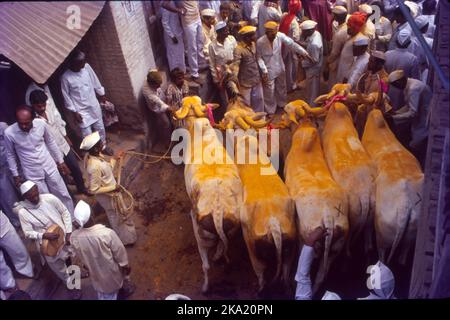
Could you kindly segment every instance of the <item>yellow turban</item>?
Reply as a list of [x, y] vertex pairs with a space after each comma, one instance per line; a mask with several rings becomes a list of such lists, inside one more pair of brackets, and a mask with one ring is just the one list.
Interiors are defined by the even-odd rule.
[[254, 26], [246, 26], [242, 27], [239, 31], [239, 34], [243, 35], [248, 33], [255, 32], [257, 28]]
[[277, 23], [273, 21], [269, 21], [264, 24], [265, 29], [274, 30], [278, 28], [278, 23]]

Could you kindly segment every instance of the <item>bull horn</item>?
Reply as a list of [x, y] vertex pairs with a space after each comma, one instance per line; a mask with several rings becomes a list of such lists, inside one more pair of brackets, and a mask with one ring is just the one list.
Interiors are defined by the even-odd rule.
[[326, 96], [326, 100], [330, 99], [331, 98], [337, 94], [337, 90], [336, 89], [332, 89], [327, 95], [324, 96]]
[[347, 101], [351, 103], [356, 103], [359, 99], [358, 95], [356, 94], [349, 93], [347, 96]]
[[324, 108], [318, 107], [314, 108], [310, 107], [306, 102], [303, 102], [302, 105], [303, 108], [306, 114], [307, 113], [315, 116], [319, 116], [324, 114], [328, 111]]
[[242, 117], [236, 117], [236, 121], [235, 119], [236, 124], [242, 128], [243, 130], [247, 130], [251, 128], [250, 127], [245, 121]]
[[249, 125], [254, 128], [261, 128], [267, 126], [268, 122], [267, 122], [263, 120], [259, 120], [255, 121], [252, 117], [248, 116], [244, 116], [243, 118], [245, 122]]
[[176, 119], [180, 120], [185, 118], [188, 114], [191, 107], [191, 105], [189, 104], [184, 104], [181, 108], [174, 113]]
[[298, 125], [299, 124], [294, 113], [289, 113], [288, 116], [289, 116], [289, 120], [293, 122]]
[[193, 107], [195, 115], [195, 116], [200, 118], [201, 117], [206, 117], [206, 113], [202, 110], [202, 106], [200, 105], [194, 105]]
[[258, 112], [251, 118], [256, 121], [259, 120], [260, 120], [266, 116], [268, 114], [265, 112]]

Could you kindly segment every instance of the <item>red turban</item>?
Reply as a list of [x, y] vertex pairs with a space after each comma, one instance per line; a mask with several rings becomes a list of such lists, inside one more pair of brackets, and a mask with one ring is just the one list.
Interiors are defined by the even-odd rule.
[[290, 26], [292, 22], [295, 18], [297, 13], [301, 10], [302, 6], [301, 1], [299, 0], [289, 0], [288, 8], [289, 12], [282, 20], [280, 24], [279, 31], [288, 34]]
[[356, 12], [350, 16], [347, 22], [348, 27], [353, 30], [357, 32], [360, 32], [365, 24], [367, 20], [367, 14], [360, 12]]

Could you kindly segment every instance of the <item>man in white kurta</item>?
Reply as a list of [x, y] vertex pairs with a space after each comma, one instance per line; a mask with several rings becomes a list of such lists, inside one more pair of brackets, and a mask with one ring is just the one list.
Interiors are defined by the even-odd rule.
[[64, 73], [61, 78], [61, 90], [63, 95], [66, 108], [73, 113], [80, 127], [82, 136], [84, 137], [90, 134], [94, 131], [98, 131], [106, 147], [106, 134], [102, 116], [101, 108], [98, 100], [96, 94], [98, 95], [100, 100], [106, 102], [105, 91], [96, 74], [89, 64], [85, 62], [85, 54], [80, 51], [75, 51], [70, 58], [70, 66]]
[[5, 130], [5, 139], [6, 151], [9, 168], [17, 186], [23, 180], [19, 173], [19, 164], [24, 178], [32, 181], [38, 185], [40, 190], [44, 193], [52, 193], [60, 199], [68, 209], [70, 213], [73, 213], [73, 202], [62, 177], [61, 176], [59, 170], [64, 174], [68, 174], [68, 169], [63, 160], [63, 156], [51, 134], [47, 124], [42, 119], [36, 119], [32, 120], [31, 109], [23, 108], [17, 109], [16, 116], [18, 121]]
[[376, 38], [376, 43], [375, 47], [379, 50], [385, 51], [390, 40], [392, 36], [393, 31], [391, 22], [385, 15], [384, 5], [382, 1], [375, 1], [370, 4], [373, 6], [378, 6], [380, 10], [380, 15], [379, 19], [375, 19], [375, 24], [374, 22], [376, 33], [375, 40]]
[[89, 205], [81, 200], [77, 205], [75, 209], [75, 220], [81, 227], [74, 231], [71, 237], [71, 243], [75, 251], [89, 271], [90, 278], [92, 286], [96, 290], [99, 300], [117, 300], [118, 291], [122, 288], [125, 279], [129, 281], [130, 269], [128, 265], [128, 258], [126, 250], [120, 239], [114, 231], [101, 224], [95, 224], [90, 216], [91, 212]]
[[178, 14], [180, 18], [186, 39], [187, 57], [191, 75], [191, 78], [195, 81], [199, 82], [199, 66], [201, 63], [205, 63], [205, 58], [203, 52], [203, 38], [202, 25], [200, 17], [199, 5], [199, 1], [182, 0], [178, 1], [174, 1], [175, 7], [169, 3], [163, 3], [162, 6], [168, 10]]
[[398, 47], [397, 38], [400, 31], [404, 29], [409, 31], [411, 34], [412, 30], [406, 18], [403, 15], [402, 11], [397, 7], [394, 11], [394, 15], [392, 21], [396, 23], [396, 26], [394, 30], [391, 38], [388, 44], [388, 50], [392, 50]]
[[[361, 32], [366, 36], [370, 38], [370, 40], [374, 40], [376, 35], [376, 29], [374, 24], [370, 18], [368, 18]], [[373, 10], [372, 7], [367, 4], [362, 4], [358, 6], [358, 11], [367, 14], [368, 17], [372, 15]]]
[[46, 122], [51, 133], [59, 149], [64, 157], [64, 161], [70, 169], [71, 174], [74, 179], [79, 193], [85, 193], [85, 188], [82, 173], [78, 163], [78, 158], [74, 151], [70, 147], [71, 142], [67, 135], [65, 122], [62, 118], [59, 112], [54, 105], [52, 101], [43, 90], [33, 90], [30, 95], [30, 104], [33, 108], [36, 114], [36, 117]]
[[[175, 68], [179, 68], [184, 72], [186, 71], [185, 58], [185, 54], [184, 35], [183, 31], [178, 14], [161, 7], [161, 22], [163, 27], [164, 33], [164, 39], [166, 47], [166, 54], [169, 66], [169, 72]], [[174, 5], [172, 0], [170, 3]]]
[[264, 25], [269, 21], [274, 21], [278, 23], [282, 20], [281, 19], [282, 13], [277, 0], [268, 0], [270, 1], [265, 1], [259, 6], [258, 13], [258, 17], [257, 40], [264, 35], [265, 29]]
[[217, 36], [214, 27], [217, 22], [216, 21], [216, 15], [213, 9], [205, 9], [201, 11], [202, 26], [203, 40], [203, 53], [205, 57], [209, 64], [209, 46], [211, 42], [215, 40]]
[[406, 29], [402, 29], [397, 35], [397, 39], [396, 40], [397, 46], [395, 49], [387, 51], [385, 54], [386, 56], [385, 68], [388, 73], [392, 72], [398, 69], [403, 70], [407, 77], [415, 78], [416, 79], [420, 79], [420, 65], [419, 60], [416, 55], [410, 52], [409, 48], [412, 44], [410, 31]]
[[353, 46], [354, 60], [350, 68], [349, 77], [348, 75], [347, 83], [350, 84], [352, 89], [356, 88], [357, 83], [360, 78], [367, 70], [370, 55], [367, 51], [370, 39], [362, 34], [354, 39]]
[[[297, 82], [296, 84], [297, 77], [298, 65], [299, 63], [297, 55], [290, 50], [283, 50], [283, 60], [285, 64], [286, 72], [286, 81], [288, 93], [289, 92], [297, 88]], [[287, 33], [284, 33], [296, 42], [300, 41], [300, 35], [301, 33], [299, 24], [295, 15], [289, 25]], [[286, 19], [290, 19], [291, 16], [296, 14], [300, 9], [300, 4], [296, 6], [291, 4], [289, 13], [284, 13], [281, 19], [282, 23]], [[284, 32], [280, 30], [280, 32]]]
[[395, 279], [393, 274], [391, 270], [385, 265], [379, 261], [368, 269], [370, 276], [368, 283], [375, 284], [371, 290], [369, 296], [363, 298], [359, 298], [356, 300], [383, 300], [396, 299], [394, 295], [395, 283]]
[[312, 105], [315, 99], [319, 95], [320, 89], [320, 82], [323, 60], [323, 47], [322, 36], [316, 29], [317, 22], [310, 20], [306, 20], [299, 25], [302, 31], [302, 41], [304, 41], [306, 49], [312, 60], [302, 60], [302, 66], [305, 72], [305, 82], [306, 80], [305, 94], [308, 104]]
[[278, 28], [278, 24], [274, 21], [270, 21], [265, 24], [266, 34], [257, 40], [256, 47], [257, 59], [262, 75], [264, 85], [263, 89], [264, 91], [265, 111], [269, 114], [275, 114], [277, 106], [282, 108], [285, 106], [287, 93], [286, 86], [285, 66], [282, 57], [282, 44], [288, 50], [292, 50], [297, 54], [311, 59], [305, 49], [296, 43], [290, 38], [283, 33], [277, 32]]
[[226, 23], [222, 21], [216, 24], [215, 29], [218, 37], [210, 43], [209, 47], [210, 69], [212, 78], [218, 92], [220, 98], [221, 112], [219, 112], [219, 118], [223, 115], [228, 104], [228, 97], [224, 85], [224, 81], [227, 73], [231, 73], [230, 65], [233, 61], [233, 52], [237, 45], [235, 38], [231, 35], [229, 35], [229, 31]]
[[[33, 266], [29, 254], [17, 232], [4, 213], [0, 209], [0, 255], [3, 255], [2, 249], [7, 253], [11, 260], [17, 272], [25, 276], [30, 277], [34, 277]], [[0, 276], [1, 278], [1, 271]]]
[[18, 195], [17, 190], [14, 184], [13, 178], [11, 172], [8, 167], [5, 138], [4, 132], [8, 126], [5, 122], [0, 122], [0, 196], [0, 209], [4, 211], [7, 216], [12, 224], [16, 227], [20, 227], [20, 223], [17, 216], [13, 211], [13, 207], [14, 203], [18, 201]]
[[310, 270], [315, 256], [314, 247], [322, 238], [326, 236], [326, 230], [320, 227], [318, 227], [310, 233], [310, 235], [306, 238], [303, 246], [298, 260], [297, 269], [295, 277], [296, 284], [295, 300], [312, 300], [312, 283], [310, 275]]
[[336, 32], [333, 34], [332, 43], [332, 48], [330, 54], [327, 59], [329, 73], [328, 82], [328, 86], [330, 90], [336, 83], [337, 72], [339, 59], [343, 48], [345, 43], [349, 37], [347, 30], [346, 18], [347, 14], [347, 9], [342, 6], [336, 6], [332, 9], [334, 16], [335, 20], [338, 24]]
[[259, 8], [264, 1], [265, 0], [245, 0], [247, 1], [243, 1], [242, 8], [243, 6], [243, 16], [245, 20], [250, 22], [255, 27], [258, 23], [258, 18]]
[[432, 92], [428, 85], [419, 80], [406, 77], [405, 73], [399, 69], [389, 74], [388, 80], [391, 85], [402, 91], [405, 98], [405, 103], [403, 107], [396, 111], [392, 118], [396, 124], [409, 123], [411, 124], [411, 140], [408, 145], [414, 150], [419, 148], [426, 140], [428, 136], [428, 124], [429, 106], [432, 96]]
[[[72, 219], [70, 214], [62, 202], [57, 198], [51, 194], [40, 194], [39, 189], [36, 184], [30, 181], [26, 181], [21, 186], [21, 191], [25, 200], [18, 203], [16, 210], [18, 214], [25, 237], [35, 241], [39, 252], [41, 252], [40, 248], [44, 239], [53, 240], [57, 238], [58, 234], [47, 232], [47, 229], [54, 224], [58, 225], [63, 231], [65, 236], [65, 241], [67, 242], [72, 232]], [[66, 284], [68, 277], [66, 261], [69, 257], [69, 252], [68, 248], [65, 244], [55, 257], [44, 256], [51, 270]]]
[[347, 32], [350, 37], [347, 40], [344, 45], [340, 56], [338, 66], [336, 79], [336, 83], [342, 83], [345, 78], [349, 79], [348, 78], [349, 71], [351, 66], [353, 62], [353, 42], [356, 37], [362, 35], [361, 32], [365, 24], [367, 17], [364, 13], [356, 12], [349, 17], [347, 21]]
[[113, 169], [115, 165], [115, 159], [107, 160], [101, 153], [102, 143], [98, 134], [96, 132], [84, 138], [80, 147], [80, 149], [90, 152], [85, 161], [85, 167], [88, 177], [88, 187], [89, 193], [96, 196], [96, 199], [104, 209], [111, 226], [117, 233], [120, 238], [125, 245], [133, 244], [137, 241], [137, 236], [134, 223], [131, 217], [125, 218], [118, 209], [117, 203], [120, 192], [120, 187], [115, 179]]

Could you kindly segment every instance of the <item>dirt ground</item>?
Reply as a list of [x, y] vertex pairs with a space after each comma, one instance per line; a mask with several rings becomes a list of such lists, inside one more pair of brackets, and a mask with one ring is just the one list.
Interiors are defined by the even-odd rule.
[[203, 280], [203, 275], [200, 259], [189, 213], [190, 207], [190, 201], [185, 190], [183, 166], [176, 166], [166, 159], [156, 164], [146, 165], [130, 187], [130, 191], [134, 194], [140, 209], [138, 214], [134, 217], [137, 227], [139, 238], [136, 244], [128, 249], [129, 259], [131, 264], [133, 281], [137, 284], [137, 290], [129, 299], [163, 299], [171, 293], [182, 293], [194, 299], [256, 299], [256, 279], [253, 274], [244, 243], [241, 238], [236, 239], [232, 246], [232, 264], [227, 268], [222, 260], [212, 265], [210, 271], [211, 290], [207, 295], [202, 294], [201, 287]]

